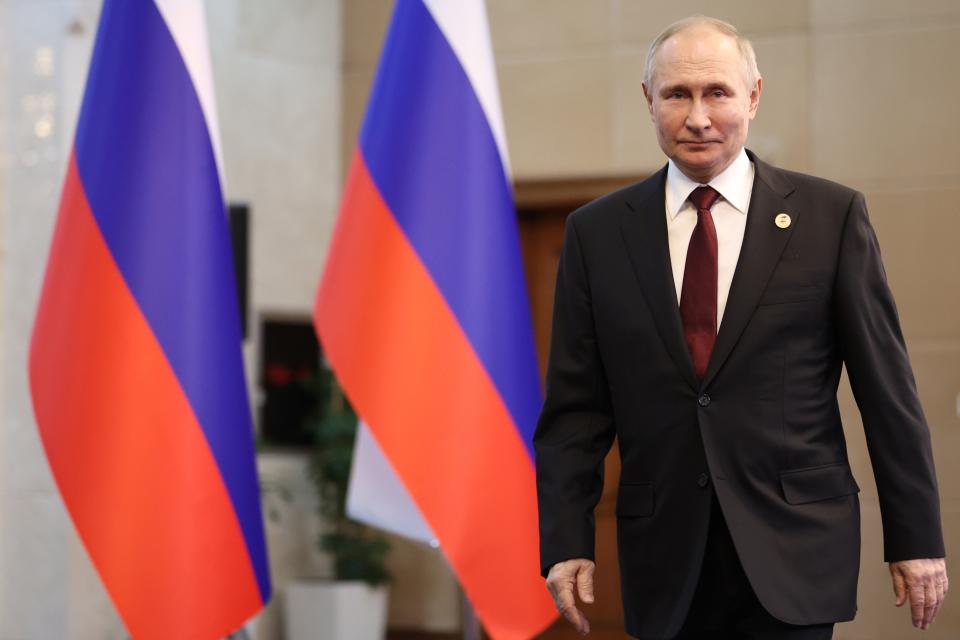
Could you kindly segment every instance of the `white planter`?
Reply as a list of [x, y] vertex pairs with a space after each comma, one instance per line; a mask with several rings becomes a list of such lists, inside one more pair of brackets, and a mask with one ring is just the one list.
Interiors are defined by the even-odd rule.
[[371, 587], [362, 582], [346, 581], [299, 580], [289, 583], [285, 590], [286, 640], [381, 640], [385, 639], [388, 596], [388, 586]]

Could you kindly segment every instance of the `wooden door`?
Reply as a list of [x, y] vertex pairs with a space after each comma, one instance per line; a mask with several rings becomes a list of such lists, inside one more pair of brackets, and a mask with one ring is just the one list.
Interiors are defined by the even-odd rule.
[[[516, 184], [516, 198], [521, 240], [538, 355], [541, 371], [545, 371], [549, 348], [555, 283], [563, 240], [565, 219], [570, 212], [589, 201], [622, 186], [637, 181], [637, 177], [543, 181], [521, 181]], [[597, 640], [619, 640], [627, 637], [623, 631], [623, 618], [620, 594], [616, 544], [615, 500], [620, 470], [620, 463], [615, 443], [606, 461], [604, 491], [596, 512], [597, 534], [596, 547], [595, 604], [581, 606], [591, 624], [591, 637]], [[580, 637], [566, 621], [561, 619], [539, 637], [548, 640], [572, 640]]]

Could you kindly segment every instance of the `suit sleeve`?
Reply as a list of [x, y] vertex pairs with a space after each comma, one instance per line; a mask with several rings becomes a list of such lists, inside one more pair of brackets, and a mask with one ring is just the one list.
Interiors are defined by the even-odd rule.
[[537, 488], [539, 512], [541, 571], [544, 577], [555, 563], [574, 558], [594, 559], [595, 520], [594, 510], [602, 494], [604, 459], [612, 444], [615, 434], [606, 379], [599, 354], [587, 274], [575, 223], [576, 214], [567, 219], [564, 243], [558, 273], [553, 314], [553, 326], [547, 376], [545, 403], [534, 434]]
[[839, 343], [853, 392], [862, 417], [869, 452], [878, 490], [883, 527], [885, 561], [944, 557], [938, 490], [929, 431], [919, 400], [894, 301], [887, 283], [877, 240], [869, 221], [863, 195], [856, 192], [848, 210], [841, 242], [836, 291]]

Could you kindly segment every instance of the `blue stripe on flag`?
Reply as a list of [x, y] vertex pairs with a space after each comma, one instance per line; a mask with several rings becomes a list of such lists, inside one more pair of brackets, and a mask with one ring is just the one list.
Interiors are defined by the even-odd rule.
[[77, 131], [76, 150], [78, 168], [88, 199], [112, 255], [178, 377], [210, 445], [234, 505], [264, 601], [269, 598], [270, 588], [252, 440], [252, 427], [243, 370], [239, 316], [226, 215], [211, 140], [199, 100], [175, 42], [155, 4], [149, 0], [106, 0]]
[[491, 129], [472, 86], [448, 42], [421, 0], [399, 0], [384, 48], [359, 142], [373, 179], [453, 311], [511, 413], [531, 457], [533, 433], [542, 398], [512, 194]]

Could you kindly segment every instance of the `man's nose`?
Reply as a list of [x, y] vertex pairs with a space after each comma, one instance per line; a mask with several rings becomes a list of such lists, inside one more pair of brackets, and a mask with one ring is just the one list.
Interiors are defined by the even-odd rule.
[[700, 131], [709, 128], [711, 123], [708, 112], [704, 103], [698, 99], [694, 99], [691, 104], [686, 120], [685, 125], [689, 130]]

